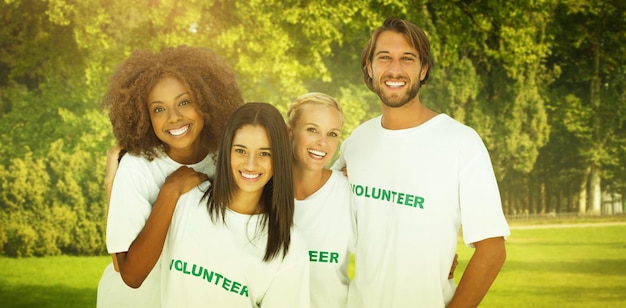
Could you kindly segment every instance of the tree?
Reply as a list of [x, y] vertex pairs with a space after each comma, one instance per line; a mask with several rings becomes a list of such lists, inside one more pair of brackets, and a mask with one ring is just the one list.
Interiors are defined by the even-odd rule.
[[[615, 166], [617, 162], [613, 153], [624, 144], [624, 116], [626, 105], [624, 98], [624, 75], [623, 56], [626, 49], [623, 44], [626, 22], [624, 15], [626, 4], [622, 1], [608, 0], [606, 1], [562, 1], [557, 10], [553, 30], [558, 43], [550, 62], [561, 67], [563, 73], [550, 90], [557, 104], [565, 115], [565, 128], [576, 137], [575, 147], [582, 159], [583, 165], [579, 193], [579, 213], [601, 214], [601, 183], [604, 168]], [[589, 200], [592, 207], [586, 206]]]

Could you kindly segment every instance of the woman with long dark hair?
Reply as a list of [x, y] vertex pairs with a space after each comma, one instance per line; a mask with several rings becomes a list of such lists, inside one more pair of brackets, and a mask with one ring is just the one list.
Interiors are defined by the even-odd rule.
[[306, 246], [299, 232], [293, 229], [294, 202], [291, 159], [291, 146], [284, 121], [278, 110], [268, 103], [247, 103], [238, 109], [225, 126], [218, 155], [215, 178], [202, 184], [180, 198], [173, 215], [163, 250], [162, 261], [162, 301], [164, 307], [194, 307], [199, 306], [238, 307], [309, 307], [309, 266]]

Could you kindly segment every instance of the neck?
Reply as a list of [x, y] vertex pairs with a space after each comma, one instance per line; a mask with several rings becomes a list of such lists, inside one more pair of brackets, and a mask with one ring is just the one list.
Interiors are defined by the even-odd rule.
[[385, 129], [394, 130], [405, 129], [415, 127], [421, 125], [434, 117], [438, 114], [422, 104], [419, 99], [418, 95], [414, 99], [403, 106], [395, 108], [382, 104], [382, 125]]
[[199, 146], [200, 145], [195, 145], [187, 149], [168, 149], [167, 154], [171, 159], [181, 164], [188, 165], [198, 163], [208, 155], [208, 148]]
[[261, 213], [263, 210], [263, 206], [261, 198], [263, 191], [251, 193], [238, 191], [232, 197], [228, 206], [228, 208], [236, 212], [241, 214], [252, 215]]
[[294, 195], [296, 200], [303, 200], [317, 191], [327, 182], [331, 175], [332, 171], [327, 169], [315, 170], [307, 170], [303, 168], [297, 166], [297, 164], [294, 164], [293, 172], [294, 188]]

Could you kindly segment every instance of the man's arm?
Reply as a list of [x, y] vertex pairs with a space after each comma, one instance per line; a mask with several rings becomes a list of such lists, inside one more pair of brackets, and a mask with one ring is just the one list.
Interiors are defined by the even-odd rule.
[[465, 270], [454, 295], [448, 307], [477, 307], [484, 297], [503, 266], [506, 256], [506, 251], [503, 237], [495, 237], [473, 243], [475, 250]]

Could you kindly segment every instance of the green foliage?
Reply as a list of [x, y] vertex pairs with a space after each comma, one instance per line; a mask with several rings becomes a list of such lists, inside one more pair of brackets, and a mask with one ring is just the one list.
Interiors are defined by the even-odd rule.
[[[574, 190], [560, 183], [552, 189], [560, 194], [576, 195], [590, 190], [589, 198], [592, 205], [589, 209], [593, 211], [600, 211], [599, 197], [594, 194], [600, 190], [599, 181], [589, 181], [599, 175], [590, 172], [600, 173], [606, 188], [622, 193], [623, 177], [613, 175], [623, 171], [624, 161], [619, 149], [626, 141], [626, 122], [624, 116], [626, 112], [626, 103], [623, 60], [626, 49], [623, 43], [626, 24], [624, 17], [626, 3], [617, 0], [597, 1], [568, 1], [560, 2], [554, 13], [554, 20], [549, 29], [555, 39], [552, 55], [548, 59], [548, 66], [558, 66], [562, 73], [550, 87], [548, 93], [552, 122], [562, 127], [556, 132], [569, 135], [568, 144], [561, 145], [568, 150], [562, 152], [565, 157], [573, 157], [563, 162], [578, 160], [578, 166], [566, 165], [556, 162], [561, 165], [561, 169], [571, 169], [577, 176], [574, 181], [582, 184], [588, 182], [593, 183]], [[582, 199], [580, 203], [583, 211], [588, 200]], [[550, 138], [556, 140], [563, 140], [553, 133]], [[545, 152], [545, 157], [556, 153]], [[549, 177], [550, 173], [541, 176]]]
[[2, 189], [0, 196], [2, 211], [0, 217], [0, 241], [0, 247], [6, 255], [17, 256], [32, 256], [55, 255], [62, 253], [79, 254], [97, 254], [103, 252], [104, 225], [102, 217], [104, 216], [103, 195], [102, 189], [94, 189], [94, 183], [100, 183], [104, 175], [103, 166], [96, 168], [89, 162], [94, 161], [94, 154], [83, 151], [79, 145], [68, 151], [63, 148], [65, 141], [60, 139], [50, 144], [47, 159], [34, 159], [32, 153], [28, 152], [23, 159], [17, 158], [12, 160], [9, 168], [0, 168], [0, 181]]
[[339, 3], [334, 1], [186, 0], [137, 1], [107, 0], [28, 0], [0, 2], [0, 117], [0, 193], [0, 248], [4, 254], [16, 256], [70, 254], [98, 254], [104, 251], [104, 201], [103, 180], [106, 149], [114, 143], [107, 115], [99, 106], [113, 69], [136, 48], [158, 50], [168, 46], [183, 44], [213, 48], [236, 69], [246, 101], [269, 101], [285, 113], [288, 103], [307, 91], [322, 91], [337, 97], [345, 109], [344, 139], [360, 123], [380, 113], [378, 98], [363, 85], [359, 55], [371, 31], [390, 15], [405, 18], [421, 26], [429, 36], [435, 61], [428, 83], [419, 91], [423, 102], [436, 111], [446, 113], [478, 130], [489, 150], [507, 209], [534, 211], [571, 211], [591, 170], [598, 170], [608, 193], [626, 193], [626, 67], [623, 63], [626, 3], [619, 0], [544, 0], [527, 2], [493, 1], [399, 0], [361, 0]]

